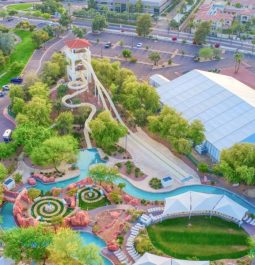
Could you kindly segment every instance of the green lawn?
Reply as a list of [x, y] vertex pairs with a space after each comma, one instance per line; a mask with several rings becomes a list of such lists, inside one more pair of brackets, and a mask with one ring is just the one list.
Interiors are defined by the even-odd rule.
[[[19, 36], [20, 37], [22, 41], [17, 44], [14, 50], [10, 56], [9, 62], [8, 63], [4, 65], [3, 70], [1, 66], [0, 76], [0, 86], [7, 84], [11, 78], [20, 75], [20, 71], [14, 71], [11, 67], [11, 66], [13, 62], [17, 62], [21, 63], [24, 68], [32, 54], [35, 49], [35, 45], [32, 40], [32, 33], [28, 31], [20, 30], [14, 30], [15, 34]], [[4, 72], [5, 74], [1, 76]]]
[[213, 217], [211, 219], [208, 217], [191, 217], [190, 221], [186, 218], [179, 218], [166, 220], [160, 223], [148, 227], [148, 233], [152, 243], [159, 250], [160, 250], [166, 254], [181, 259], [186, 259], [194, 257], [198, 258], [200, 260], [213, 260], [227, 258], [238, 258], [246, 255], [249, 250], [248, 240], [248, 236], [243, 229], [238, 227], [238, 225]]
[[21, 3], [17, 4], [12, 4], [7, 6], [7, 10], [9, 11], [11, 10], [20, 11], [24, 11], [29, 10], [32, 6], [33, 8], [33, 3]]

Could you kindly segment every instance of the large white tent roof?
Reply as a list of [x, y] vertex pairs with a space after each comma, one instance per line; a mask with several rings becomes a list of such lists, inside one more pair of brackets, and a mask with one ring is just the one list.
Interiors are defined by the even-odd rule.
[[133, 264], [135, 265], [209, 265], [209, 261], [197, 261], [181, 260], [163, 257], [148, 253], [146, 253]]
[[191, 211], [208, 211], [213, 210], [214, 206], [219, 202], [222, 197], [222, 195], [211, 194], [198, 192], [192, 192], [191, 197]]
[[159, 256], [148, 253], [145, 253], [142, 257], [137, 260], [134, 265], [170, 265], [171, 259], [169, 258]]
[[165, 206], [163, 214], [172, 214], [184, 212], [189, 212], [190, 210], [190, 192], [186, 192], [179, 195], [171, 197], [165, 199]]
[[217, 204], [213, 210], [221, 213], [232, 217], [236, 219], [240, 220], [243, 218], [247, 211], [247, 209], [235, 202], [225, 195], [224, 195], [220, 201]]
[[204, 193], [190, 191], [175, 196], [169, 197], [165, 199], [165, 205], [163, 215], [172, 215], [182, 213], [184, 212], [187, 213], [206, 211], [214, 211], [235, 219], [241, 221], [245, 215], [248, 210], [225, 195], [212, 194]]
[[157, 89], [162, 103], [171, 107], [182, 113], [184, 117], [190, 121], [197, 119], [201, 120], [205, 127], [206, 131], [206, 139], [219, 150], [229, 147], [236, 143], [244, 141], [255, 133], [255, 91], [251, 88], [231, 77], [227, 76], [198, 70], [193, 70], [161, 86]]

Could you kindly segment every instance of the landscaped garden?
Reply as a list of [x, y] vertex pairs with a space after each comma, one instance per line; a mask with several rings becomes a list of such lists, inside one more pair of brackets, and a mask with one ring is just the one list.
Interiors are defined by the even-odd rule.
[[239, 258], [245, 255], [249, 252], [250, 248], [248, 241], [248, 236], [243, 229], [236, 224], [214, 217], [200, 217], [191, 217], [191, 219], [183, 218], [169, 219], [151, 226], [147, 228], [149, 238], [156, 249], [161, 251], [167, 255], [182, 259], [187, 259], [196, 258], [200, 260], [212, 260], [228, 258]]
[[40, 218], [40, 222], [41, 221], [51, 222], [54, 218], [59, 217], [63, 217], [67, 215], [70, 211], [66, 206], [61, 199], [59, 199], [52, 197], [45, 197], [38, 200], [33, 204], [31, 208], [31, 212], [32, 216], [36, 218]]
[[109, 200], [107, 199], [105, 195], [101, 193], [101, 191], [95, 188], [85, 188], [81, 190], [80, 190], [78, 194], [79, 203], [79, 207], [84, 210], [89, 210], [104, 206], [110, 204]]

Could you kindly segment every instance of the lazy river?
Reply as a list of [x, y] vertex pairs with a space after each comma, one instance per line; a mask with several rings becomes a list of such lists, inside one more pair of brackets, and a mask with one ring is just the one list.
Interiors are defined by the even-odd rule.
[[[121, 182], [126, 184], [124, 191], [129, 194], [137, 198], [148, 200], [163, 200], [168, 197], [173, 196], [189, 191], [195, 191], [207, 193], [218, 194], [224, 194], [226, 195], [241, 205], [247, 208], [250, 212], [255, 214], [255, 207], [244, 198], [228, 190], [222, 188], [210, 186], [202, 185], [198, 185], [184, 186], [174, 190], [167, 192], [157, 193], [147, 192], [140, 189], [136, 187], [126, 180], [124, 179], [117, 179], [116, 184]], [[77, 164], [80, 169], [80, 175], [75, 178], [68, 180], [51, 184], [44, 184], [40, 182], [37, 182], [36, 188], [45, 191], [43, 192], [50, 190], [55, 187], [63, 188], [74, 182], [76, 182], [82, 179], [87, 176], [90, 165], [103, 162], [100, 158], [99, 154], [95, 148], [91, 149], [80, 150], [78, 161]], [[9, 229], [16, 226], [15, 220], [14, 220], [12, 212], [12, 203], [5, 203], [2, 208], [1, 213], [3, 217], [2, 229]], [[94, 243], [101, 249], [105, 246], [105, 242], [96, 236], [88, 233], [81, 232], [81, 235], [85, 243]], [[104, 264], [109, 265], [112, 263], [104, 257]]]

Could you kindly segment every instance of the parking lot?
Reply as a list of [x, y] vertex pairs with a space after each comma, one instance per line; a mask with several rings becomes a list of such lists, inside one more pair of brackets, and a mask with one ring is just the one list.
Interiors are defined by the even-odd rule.
[[[235, 63], [233, 57], [234, 53], [228, 51], [223, 54], [223, 59], [218, 61], [194, 62], [193, 58], [199, 51], [200, 47], [195, 45], [159, 40], [155, 40], [133, 36], [128, 36], [123, 34], [109, 33], [104, 32], [97, 35], [90, 33], [86, 35], [86, 38], [92, 42], [91, 49], [92, 55], [99, 57], [109, 57], [110, 59], [122, 61], [122, 65], [134, 71], [139, 79], [148, 80], [149, 76], [157, 73], [161, 74], [170, 79], [172, 79], [184, 73], [193, 69], [207, 70], [216, 69], [214, 68], [221, 69], [233, 66]], [[155, 68], [148, 57], [153, 50], [160, 53], [161, 60], [159, 62], [159, 67]], [[122, 50], [127, 49], [132, 50], [132, 56], [137, 58], [137, 63], [132, 63], [125, 61], [122, 55]], [[255, 71], [255, 63], [254, 56], [247, 56], [243, 59], [249, 63], [251, 69]], [[103, 45], [109, 41], [112, 43], [112, 47], [107, 49]], [[172, 65], [168, 66], [168, 59], [172, 59]], [[136, 47], [139, 42], [143, 44], [141, 48]], [[121, 41], [124, 43], [121, 47], [119, 43]]]

